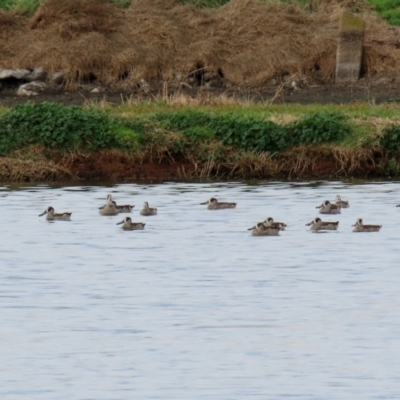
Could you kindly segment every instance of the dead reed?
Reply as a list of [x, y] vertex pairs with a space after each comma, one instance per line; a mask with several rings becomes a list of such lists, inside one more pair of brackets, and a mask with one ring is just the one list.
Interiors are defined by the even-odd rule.
[[[112, 87], [127, 89], [149, 85], [164, 92], [165, 81], [171, 87], [178, 88], [183, 85], [199, 86], [206, 72], [228, 85], [238, 85], [242, 87], [253, 87], [265, 84], [272, 77], [283, 83], [287, 77], [295, 74], [330, 82], [334, 75], [338, 21], [341, 10], [345, 7], [356, 9], [357, 1], [316, 1], [311, 11], [303, 7], [277, 2], [262, 2], [258, 0], [233, 0], [218, 9], [200, 9], [187, 5], [183, 5], [177, 0], [136, 0], [125, 10], [105, 0], [70, 0], [66, 2], [46, 0], [31, 18], [18, 17], [4, 11], [0, 11], [0, 68], [32, 68], [40, 64], [50, 73], [61, 69], [66, 73], [69, 87], [76, 87], [79, 83], [94, 81]], [[367, 24], [364, 56], [362, 69], [368, 77], [381, 73], [398, 75], [400, 68], [400, 49], [397, 43], [399, 28], [390, 27], [366, 9], [362, 15]]]
[[43, 155], [38, 148], [18, 150], [9, 157], [0, 157], [0, 181], [5, 182], [33, 182], [87, 180], [104, 180], [125, 182], [146, 179], [214, 180], [245, 179], [275, 179], [344, 178], [354, 177], [361, 178], [381, 176], [398, 176], [400, 172], [400, 162], [394, 157], [389, 157], [378, 145], [361, 145], [350, 148], [337, 145], [324, 144], [308, 146], [303, 145], [280, 153], [256, 152], [239, 150], [213, 142], [204, 147], [200, 154], [198, 148], [188, 147], [179, 152], [170, 151], [175, 142], [181, 140], [172, 133], [165, 143], [150, 143], [139, 151], [107, 150], [92, 152], [73, 151], [61, 154]]

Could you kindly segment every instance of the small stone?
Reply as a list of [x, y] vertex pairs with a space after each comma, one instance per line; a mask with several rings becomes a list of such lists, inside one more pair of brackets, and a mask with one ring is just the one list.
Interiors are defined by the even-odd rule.
[[19, 96], [34, 96], [38, 95], [38, 91], [43, 91], [46, 86], [47, 85], [43, 82], [32, 82], [21, 85], [18, 89], [17, 94]]
[[146, 80], [142, 78], [139, 81], [139, 87], [145, 91], [146, 92], [148, 92], [150, 90], [150, 86]]
[[212, 72], [205, 72], [202, 77], [204, 82], [208, 82], [217, 77], [217, 74]]
[[93, 89], [92, 88], [91, 93], [96, 93], [94, 94], [99, 93], [101, 92], [99, 88], [97, 88], [97, 87]]
[[37, 67], [39, 68], [36, 68], [24, 77], [24, 81], [25, 80], [29, 82], [36, 81], [45, 81], [47, 76], [47, 74], [45, 70], [41, 67]]
[[16, 70], [1, 70], [0, 73], [0, 80], [3, 79], [7, 79], [11, 78], [18, 79], [18, 80], [23, 78], [31, 72], [31, 71], [23, 69], [18, 69]]
[[63, 84], [65, 80], [65, 76], [64, 72], [60, 71], [52, 74], [51, 81], [54, 84], [61, 85]]
[[176, 82], [181, 82], [183, 78], [183, 74], [181, 72], [177, 72], [174, 76], [173, 80]]

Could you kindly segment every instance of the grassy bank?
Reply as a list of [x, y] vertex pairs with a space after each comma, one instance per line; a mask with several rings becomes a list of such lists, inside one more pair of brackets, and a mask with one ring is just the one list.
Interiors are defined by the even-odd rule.
[[147, 102], [111, 107], [105, 104], [85, 107], [67, 107], [54, 103], [28, 104], [0, 110], [0, 151], [1, 157], [0, 180], [30, 181], [67, 179], [132, 180], [148, 177], [164, 179], [171, 177], [182, 179], [276, 179], [351, 177], [400, 177], [400, 107], [364, 104], [348, 106], [269, 106], [241, 104], [225, 99], [214, 99], [211, 104], [183, 104], [179, 102]]

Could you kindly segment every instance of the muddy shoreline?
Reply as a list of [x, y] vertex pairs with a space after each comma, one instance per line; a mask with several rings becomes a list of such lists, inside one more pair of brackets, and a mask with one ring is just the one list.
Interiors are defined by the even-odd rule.
[[[173, 89], [164, 90], [155, 85], [149, 90], [134, 89], [127, 91], [116, 90], [95, 85], [85, 86], [75, 91], [68, 91], [57, 88], [49, 89], [37, 95], [27, 98], [16, 94], [17, 88], [4, 88], [0, 92], [0, 105], [4, 107], [11, 107], [18, 104], [23, 104], [28, 101], [33, 103], [48, 102], [60, 103], [66, 105], [81, 105], [105, 101], [111, 105], [120, 105], [124, 103], [131, 102], [166, 100], [182, 95], [191, 98], [202, 100], [206, 103], [212, 103], [212, 99], [224, 96], [246, 102], [266, 104], [291, 104], [295, 103], [304, 104], [348, 104], [362, 102], [377, 104], [400, 102], [400, 79], [390, 78], [381, 78], [374, 80], [362, 80], [353, 85], [346, 85], [324, 84], [293, 88], [281, 86], [239, 87], [222, 88], [204, 87]], [[99, 93], [92, 93], [93, 88], [99, 88]]]
[[107, 150], [85, 154], [81, 152], [69, 153], [46, 158], [43, 156], [34, 160], [28, 157], [24, 159], [17, 157], [0, 157], [0, 181], [4, 183], [17, 182], [69, 182], [73, 183], [86, 182], [104, 182], [119, 183], [142, 182], [189, 181], [275, 180], [298, 181], [314, 179], [365, 179], [396, 178], [389, 175], [387, 168], [387, 157], [378, 149], [351, 151], [347, 154], [338, 146], [321, 145], [312, 147], [301, 146], [282, 153], [262, 165], [256, 160], [247, 164], [224, 163], [216, 164], [191, 162], [182, 156], [173, 157], [153, 153], [141, 158], [118, 151]]

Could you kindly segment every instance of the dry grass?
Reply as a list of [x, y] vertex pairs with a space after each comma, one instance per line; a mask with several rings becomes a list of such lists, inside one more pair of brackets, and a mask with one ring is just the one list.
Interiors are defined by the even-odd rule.
[[277, 155], [266, 153], [242, 152], [235, 152], [236, 161], [219, 162], [213, 161], [201, 162], [191, 157], [186, 157], [191, 163], [179, 168], [179, 178], [184, 179], [290, 179], [329, 178], [358, 177], [381, 176], [388, 161], [384, 157], [380, 148], [359, 146], [352, 149], [345, 149], [339, 146], [329, 145], [300, 146]]
[[226, 146], [222, 147], [218, 142], [211, 142], [204, 152], [211, 155], [217, 149], [218, 157], [206, 160], [198, 156], [196, 149], [188, 148], [178, 154], [171, 154], [170, 147], [180, 139], [171, 133], [163, 144], [154, 143], [137, 152], [126, 152], [119, 150], [106, 150], [94, 153], [84, 153], [77, 151], [56, 156], [51, 161], [42, 155], [39, 148], [29, 149], [29, 158], [24, 151], [15, 152], [11, 157], [0, 158], [0, 180], [4, 182], [32, 182], [86, 180], [131, 181], [142, 179], [171, 179], [171, 177], [183, 180], [240, 179], [287, 179], [334, 178], [355, 177], [362, 178], [387, 175], [396, 176], [400, 173], [400, 164], [397, 159], [391, 159], [377, 146], [357, 146], [350, 149], [335, 145], [300, 146], [278, 154], [249, 152], [237, 150]]
[[[97, 78], [98, 82], [123, 89], [138, 87], [147, 90], [142, 78], [164, 93], [166, 88], [157, 86], [158, 82], [165, 81], [171, 87], [178, 88], [186, 78], [192, 77], [190, 85], [196, 85], [206, 71], [224, 79], [225, 83], [245, 87], [262, 85], [274, 76], [283, 82], [290, 75], [305, 75], [313, 79], [331, 81], [334, 76], [338, 23], [341, 9], [358, 1], [315, 2], [316, 11], [311, 13], [301, 7], [275, 2], [263, 3], [257, 0], [233, 0], [217, 10], [203, 9], [182, 5], [176, 0], [135, 0], [126, 11], [104, 0], [70, 0], [66, 2], [47, 0], [30, 19], [18, 17], [0, 11], [0, 68], [31, 68], [40, 65], [50, 72], [61, 70], [66, 72], [70, 86]], [[385, 23], [367, 12], [364, 16], [367, 23], [363, 69], [369, 77], [381, 73], [398, 74], [400, 67], [400, 50], [398, 44], [399, 28], [388, 27]]]
[[41, 160], [26, 160], [10, 157], [0, 157], [0, 181], [5, 182], [41, 182], [50, 181], [73, 180], [77, 179], [69, 171], [62, 167], [57, 165], [51, 161]]

